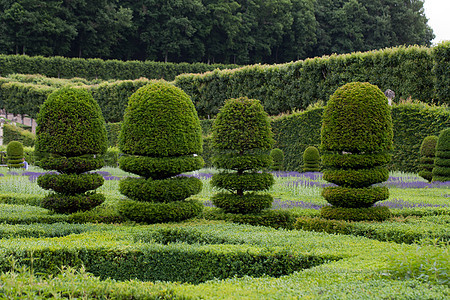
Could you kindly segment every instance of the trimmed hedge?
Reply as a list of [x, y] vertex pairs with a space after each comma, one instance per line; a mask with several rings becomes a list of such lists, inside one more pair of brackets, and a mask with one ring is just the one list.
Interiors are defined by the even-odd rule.
[[22, 143], [25, 147], [33, 147], [35, 142], [36, 136], [35, 134], [27, 130], [20, 128], [20, 127], [8, 124], [3, 125], [3, 144], [7, 144], [12, 141], [18, 141]]
[[176, 77], [174, 83], [191, 96], [200, 116], [204, 118], [215, 116], [226, 99], [244, 96], [260, 100], [270, 115], [275, 115], [285, 112], [305, 109], [319, 99], [327, 101], [330, 95], [340, 86], [353, 81], [366, 81], [378, 86], [383, 91], [390, 89], [395, 91], [397, 99], [410, 97], [431, 103], [437, 99], [441, 103], [450, 103], [450, 93], [448, 81], [450, 42], [444, 42], [433, 48], [415, 46], [391, 48], [375, 51], [320, 57], [278, 65], [254, 65], [232, 70], [214, 71], [203, 74], [183, 74]]

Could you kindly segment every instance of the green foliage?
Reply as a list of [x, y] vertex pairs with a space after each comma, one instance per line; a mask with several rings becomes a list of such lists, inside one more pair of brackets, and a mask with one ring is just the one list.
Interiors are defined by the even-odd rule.
[[375, 153], [353, 154], [348, 154], [344, 155], [329, 153], [325, 153], [322, 157], [322, 161], [324, 165], [328, 167], [348, 169], [362, 169], [367, 168], [373, 166], [381, 166], [385, 165], [391, 161], [391, 155], [387, 153]]
[[101, 156], [104, 161], [104, 166], [112, 167], [116, 167], [118, 166], [120, 151], [118, 147], [108, 147], [106, 152], [105, 154]]
[[103, 185], [104, 181], [103, 177], [98, 174], [94, 173], [92, 174], [56, 174], [58, 175], [50, 174], [45, 174], [38, 177], [37, 181], [38, 185], [44, 189], [48, 190], [52, 190], [56, 192], [56, 193], [68, 195], [81, 194], [91, 190], [94, 190]]
[[383, 221], [387, 219], [392, 215], [388, 207], [381, 206], [377, 207], [350, 208], [346, 207], [331, 206], [326, 206], [321, 208], [320, 213], [321, 217], [328, 219], [342, 220], [353, 221]]
[[278, 148], [275, 148], [271, 150], [270, 155], [272, 159], [273, 162], [270, 168], [274, 171], [279, 171], [283, 170], [284, 156], [284, 154], [282, 150]]
[[442, 131], [439, 135], [436, 145], [436, 155], [434, 167], [432, 171], [432, 181], [450, 181], [450, 157], [449, 159], [450, 153], [450, 127]]
[[450, 63], [450, 41], [445, 41], [433, 47], [432, 50], [433, 62], [434, 62], [432, 71], [435, 89], [436, 95], [436, 99], [441, 103], [448, 103], [450, 96], [450, 80], [448, 74], [448, 70]]
[[221, 192], [216, 194], [212, 196], [211, 200], [213, 204], [217, 207], [222, 208], [226, 213], [245, 214], [252, 214], [258, 213], [272, 206], [273, 199], [270, 194], [259, 194], [251, 192], [239, 195], [232, 193]]
[[12, 141], [10, 142], [9, 142], [6, 149], [7, 161], [7, 166], [10, 168], [20, 168], [24, 166], [23, 162], [24, 156], [24, 151], [22, 143], [18, 141]]
[[101, 204], [105, 201], [105, 196], [102, 194], [98, 194], [94, 192], [90, 193], [89, 192], [85, 194], [74, 194], [72, 195], [56, 193], [52, 193], [44, 197], [41, 204], [42, 207], [57, 213], [66, 214], [74, 213], [74, 212], [91, 210], [93, 208]]
[[322, 122], [321, 140], [322, 142], [321, 147], [326, 151], [346, 152], [355, 153], [367, 152], [372, 153], [381, 152], [392, 149], [392, 140], [393, 136], [391, 115], [389, 106], [387, 104], [387, 99], [378, 87], [367, 83], [353, 82], [340, 87], [330, 98], [325, 109]]
[[434, 166], [435, 150], [436, 145], [438, 138], [437, 136], [428, 136], [424, 138], [424, 139], [421, 145], [420, 150], [421, 157], [420, 162], [421, 162], [419, 175], [431, 183], [432, 177], [432, 171]]
[[389, 176], [389, 172], [386, 167], [382, 167], [376, 166], [376, 167], [365, 169], [328, 169], [324, 170], [323, 175], [323, 179], [330, 182], [344, 187], [359, 188], [367, 187], [373, 184], [379, 183], [388, 180]]
[[55, 170], [61, 173], [66, 174], [80, 174], [84, 173], [88, 171], [99, 169], [104, 166], [105, 162], [102, 158], [82, 157], [77, 156], [73, 157], [54, 157], [44, 158], [40, 160], [39, 165], [42, 168], [46, 170]]
[[178, 156], [159, 157], [143, 156], [137, 156], [125, 155], [120, 157], [119, 162], [119, 166], [122, 170], [133, 173], [146, 178], [161, 179], [168, 178], [178, 174], [197, 170], [203, 168], [204, 162], [201, 156], [186, 155]]
[[303, 172], [316, 172], [320, 171], [320, 156], [319, 151], [316, 147], [312, 146], [308, 146], [303, 153], [303, 160], [304, 164], [302, 170], [303, 168]]
[[189, 97], [180, 89], [175, 87], [169, 83], [162, 81], [155, 81], [141, 88], [129, 98], [119, 138], [119, 147], [124, 153], [128, 154], [157, 157], [178, 156], [196, 154], [201, 154], [202, 150], [201, 133], [201, 129], [196, 110]]
[[125, 218], [136, 222], [152, 224], [157, 223], [178, 222], [198, 216], [203, 211], [203, 204], [195, 200], [190, 200], [174, 201], [166, 203], [160, 203], [137, 201], [126, 199], [120, 201], [117, 208], [120, 215]]
[[121, 127], [121, 123], [119, 122], [115, 123], [106, 123], [106, 129], [108, 141], [108, 146], [111, 147], [117, 147], [118, 145], [118, 139], [120, 132]]
[[7, 144], [12, 141], [17, 141], [21, 142], [24, 146], [31, 147], [35, 146], [34, 145], [35, 140], [36, 136], [31, 132], [27, 130], [21, 128], [17, 126], [14, 126], [9, 124], [5, 124], [3, 127], [3, 144]]
[[325, 187], [322, 192], [322, 196], [331, 204], [335, 206], [352, 208], [363, 207], [370, 207], [379, 201], [386, 200], [389, 196], [389, 191], [387, 187], [372, 187], [356, 188], [352, 188], [341, 186], [335, 187]]
[[166, 179], [156, 180], [140, 178], [126, 178], [121, 180], [119, 184], [119, 190], [122, 194], [135, 201], [150, 202], [156, 202], [167, 203], [175, 201], [180, 201], [185, 199], [200, 192], [202, 188], [202, 181], [195, 177], [187, 177], [182, 176]]
[[211, 181], [213, 187], [229, 191], [229, 193], [220, 193], [213, 196], [212, 201], [218, 207], [223, 208], [226, 212], [241, 213], [256, 213], [271, 206], [273, 199], [269, 194], [257, 194], [249, 191], [261, 191], [268, 190], [274, 183], [273, 175], [268, 173], [260, 173], [254, 172], [271, 166], [272, 161], [269, 151], [274, 143], [269, 119], [261, 104], [258, 100], [243, 98], [227, 100], [213, 124], [212, 143], [216, 156], [212, 162], [217, 168], [226, 169], [219, 174], [214, 174]]
[[37, 137], [39, 141], [40, 150], [59, 155], [71, 157], [87, 154], [101, 154], [106, 152], [107, 146], [105, 123], [99, 106], [90, 93], [81, 89], [67, 87], [56, 91], [52, 93], [41, 107], [37, 120], [38, 124], [37, 130]]

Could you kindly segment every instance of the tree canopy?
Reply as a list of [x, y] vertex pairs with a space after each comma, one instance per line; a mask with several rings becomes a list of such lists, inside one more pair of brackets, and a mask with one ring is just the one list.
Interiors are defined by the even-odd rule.
[[91, 2], [83, 0], [51, 0], [47, 1], [29, 0], [0, 0], [0, 53], [75, 57], [132, 60], [130, 59], [181, 62], [240, 63], [278, 63], [335, 53], [370, 50], [401, 45], [429, 45], [434, 37], [432, 30], [428, 25], [423, 6], [424, 0], [183, 0], [146, 0], [136, 1], [102, 0]]

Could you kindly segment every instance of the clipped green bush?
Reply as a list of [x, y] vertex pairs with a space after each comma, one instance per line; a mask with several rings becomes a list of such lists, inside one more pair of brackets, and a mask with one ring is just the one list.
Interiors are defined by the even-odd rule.
[[215, 154], [213, 161], [214, 166], [225, 170], [217, 174], [213, 174], [211, 185], [223, 191], [212, 196], [212, 201], [217, 207], [222, 208], [225, 212], [246, 214], [247, 213], [257, 213], [271, 206], [273, 199], [269, 194], [259, 193], [269, 189], [274, 183], [273, 175], [265, 172], [257, 172], [268, 167], [272, 164], [272, 159], [269, 153], [274, 142], [268, 116], [258, 100], [245, 98], [229, 99], [221, 109], [213, 125], [212, 141]]
[[420, 166], [419, 166], [421, 170], [419, 171], [418, 175], [430, 182], [432, 181], [432, 171], [434, 167], [435, 149], [438, 138], [437, 136], [427, 136], [423, 141], [420, 148], [420, 152], [421, 156], [420, 161]]
[[204, 165], [203, 159], [198, 155], [202, 153], [202, 143], [200, 123], [194, 105], [188, 96], [180, 89], [164, 81], [154, 81], [141, 88], [130, 97], [126, 110], [119, 137], [119, 148], [125, 155], [119, 159], [119, 167], [123, 170], [136, 174], [143, 177], [123, 179], [120, 183], [119, 191], [129, 198], [120, 202], [118, 210], [121, 216], [137, 222], [154, 223], [176, 221], [180, 221], [191, 218], [201, 213], [203, 206], [199, 201], [185, 200], [201, 191], [202, 183], [200, 179], [193, 177], [177, 177], [180, 173], [198, 170]]
[[8, 168], [22, 168], [24, 165], [23, 161], [24, 159], [24, 151], [22, 143], [17, 141], [12, 141], [8, 143], [6, 151], [7, 157], [7, 164]]
[[37, 183], [43, 188], [55, 191], [43, 198], [42, 207], [61, 213], [70, 213], [89, 210], [105, 201], [103, 194], [97, 194], [93, 191], [103, 184], [103, 178], [97, 174], [80, 174], [82, 173], [101, 168], [104, 164], [104, 160], [94, 157], [106, 153], [107, 143], [105, 123], [99, 106], [90, 93], [79, 88], [65, 87], [51, 94], [41, 107], [38, 117], [36, 152], [41, 153], [40, 166], [46, 170], [55, 170], [63, 174], [47, 174], [40, 176]]
[[[389, 175], [385, 163], [389, 158], [388, 151], [392, 149], [393, 132], [391, 114], [387, 99], [378, 87], [367, 83], [354, 82], [345, 85], [338, 89], [330, 98], [324, 112], [321, 135], [321, 147], [324, 152], [325, 170], [322, 178], [339, 186], [324, 187], [322, 195], [333, 206], [321, 208], [321, 216], [328, 219], [367, 220], [380, 220], [389, 216], [389, 210], [385, 208], [372, 207], [376, 202], [387, 199], [389, 195], [387, 187], [373, 187], [372, 185], [387, 180]], [[371, 159], [365, 161], [364, 156]]]
[[270, 155], [272, 159], [273, 163], [272, 162], [271, 170], [275, 171], [279, 171], [283, 170], [284, 154], [282, 150], [278, 148], [275, 148], [271, 150]]
[[33, 147], [35, 142], [36, 137], [35, 134], [27, 130], [20, 128], [20, 127], [8, 124], [3, 125], [3, 144], [7, 144], [12, 141], [18, 141], [22, 143], [25, 147]]
[[319, 151], [316, 147], [312, 146], [308, 146], [305, 150], [303, 154], [303, 172], [319, 172], [320, 170], [320, 156]]
[[432, 181], [450, 181], [450, 127], [442, 131], [439, 135], [436, 145], [435, 151], [435, 158], [434, 167], [432, 171]]

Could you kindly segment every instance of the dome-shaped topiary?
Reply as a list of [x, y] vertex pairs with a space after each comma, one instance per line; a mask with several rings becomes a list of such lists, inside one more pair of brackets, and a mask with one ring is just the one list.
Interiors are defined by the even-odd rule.
[[420, 151], [421, 156], [420, 161], [420, 167], [419, 165], [420, 170], [418, 175], [430, 182], [432, 181], [432, 171], [434, 167], [435, 154], [435, 150], [438, 138], [437, 136], [426, 136], [421, 144]]
[[8, 143], [6, 151], [7, 157], [7, 164], [8, 168], [20, 168], [24, 166], [23, 159], [24, 161], [24, 152], [23, 145], [21, 142], [17, 141], [12, 141]]
[[432, 181], [442, 181], [440, 182], [450, 181], [450, 128], [447, 128], [440, 133], [436, 145], [435, 150], [435, 154], [434, 167], [432, 171]]
[[93, 191], [102, 185], [104, 180], [100, 174], [81, 174], [89, 171], [101, 168], [104, 164], [103, 160], [94, 156], [105, 153], [107, 148], [107, 139], [105, 122], [98, 104], [89, 92], [80, 88], [66, 87], [52, 93], [42, 105], [37, 118], [38, 122], [36, 148], [40, 158], [39, 166], [46, 170], [56, 170], [62, 174], [45, 174], [38, 178], [38, 185], [45, 189], [54, 191], [43, 199], [42, 206], [59, 213], [70, 213], [78, 211], [88, 210], [104, 202], [104, 196]]
[[[341, 217], [346, 209], [369, 208], [367, 218], [374, 214], [374, 210], [386, 209], [378, 207], [371, 207], [377, 202], [388, 198], [389, 194], [387, 187], [372, 187], [372, 185], [387, 180], [389, 175], [386, 165], [391, 159], [388, 151], [392, 149], [392, 141], [393, 135], [391, 114], [387, 99], [378, 87], [367, 83], [353, 82], [340, 87], [330, 98], [324, 111], [321, 135], [321, 148], [324, 153], [321, 160], [326, 167], [322, 178], [339, 186], [335, 187], [325, 187], [322, 194], [327, 201], [333, 205], [322, 212], [323, 217], [332, 218], [334, 212]], [[388, 216], [382, 212], [381, 216]]]
[[275, 148], [271, 150], [270, 155], [272, 159], [273, 163], [272, 162], [271, 170], [276, 171], [280, 171], [283, 169], [284, 155], [284, 154], [282, 150], [278, 148]]
[[131, 95], [125, 113], [119, 138], [119, 148], [125, 155], [120, 158], [119, 165], [121, 169], [143, 177], [122, 180], [119, 185], [120, 192], [129, 198], [119, 203], [119, 214], [133, 221], [150, 223], [179, 221], [193, 217], [200, 213], [203, 207], [200, 202], [192, 200], [186, 201], [187, 198], [200, 192], [202, 185], [201, 179], [193, 177], [173, 177], [179, 174], [200, 169], [205, 163], [199, 155], [202, 151], [201, 125], [194, 106], [188, 95], [180, 89], [165, 81], [153, 81]]
[[320, 170], [320, 155], [319, 151], [316, 147], [312, 146], [308, 146], [305, 150], [303, 154], [303, 172], [319, 172]]
[[79, 88], [66, 87], [58, 90], [49, 95], [48, 99], [41, 105], [37, 120], [38, 125], [36, 129], [37, 137], [40, 151], [55, 154], [66, 157], [79, 156], [87, 154], [102, 154], [106, 152], [107, 148], [107, 138], [105, 122], [98, 104], [87, 90]]
[[236, 99], [228, 99], [220, 110], [214, 123], [212, 133], [213, 148], [216, 154], [212, 161], [215, 167], [226, 170], [218, 174], [213, 175], [211, 183], [214, 187], [228, 191], [215, 194], [212, 198], [212, 202], [218, 207], [229, 213], [257, 213], [264, 209], [271, 207], [273, 199], [269, 194], [259, 193], [268, 189], [275, 183], [272, 174], [257, 171], [270, 167], [272, 159], [269, 153], [274, 142], [268, 116], [259, 101], [243, 97]]

